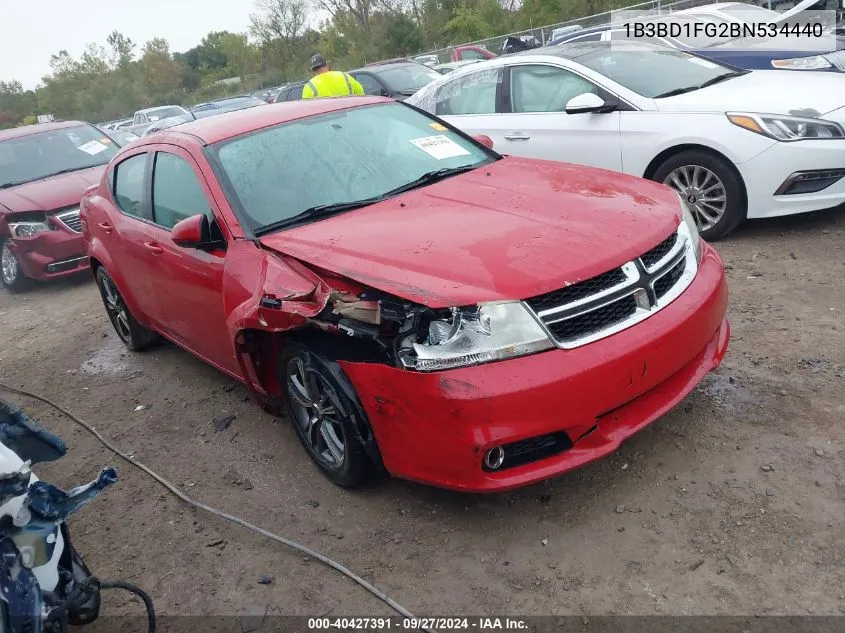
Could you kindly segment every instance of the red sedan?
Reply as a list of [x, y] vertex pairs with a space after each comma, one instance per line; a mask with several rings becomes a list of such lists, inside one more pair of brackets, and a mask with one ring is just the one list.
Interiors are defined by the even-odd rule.
[[700, 238], [686, 204], [668, 187], [625, 175], [559, 163], [503, 157], [489, 148], [489, 138], [474, 139], [412, 107], [383, 98], [353, 97], [282, 103], [184, 124], [133, 143], [112, 159], [102, 183], [82, 200], [83, 234], [107, 312], [121, 340], [134, 351], [165, 337], [242, 382], [267, 409], [286, 413], [310, 457], [334, 483], [352, 487], [376, 470], [437, 486], [472, 491], [500, 491], [555, 476], [606, 454], [678, 403], [721, 361], [728, 343], [727, 290], [720, 256]]
[[102, 177], [105, 165], [116, 153], [118, 146], [105, 134], [89, 124], [78, 122], [62, 122], [27, 126], [0, 131], [0, 282], [12, 292], [26, 290], [31, 280], [47, 280], [77, 273], [86, 269], [88, 264], [83, 240], [80, 233], [79, 202], [82, 194]]

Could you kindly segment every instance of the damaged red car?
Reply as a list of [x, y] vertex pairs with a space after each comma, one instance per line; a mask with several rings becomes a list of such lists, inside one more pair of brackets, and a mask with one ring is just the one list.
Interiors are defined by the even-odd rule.
[[63, 122], [34, 125], [0, 131], [0, 281], [8, 290], [15, 292], [27, 289], [33, 280], [45, 281], [85, 271], [88, 265], [79, 219], [79, 201], [85, 191], [101, 179], [106, 164], [116, 154], [118, 146], [100, 130], [86, 123], [76, 122]]
[[244, 384], [267, 409], [286, 414], [311, 459], [336, 484], [352, 487], [377, 471], [437, 486], [468, 491], [504, 490], [552, 477], [614, 451], [622, 441], [672, 408], [720, 363], [728, 345], [727, 291], [721, 257], [699, 237], [687, 205], [669, 187], [617, 173], [551, 162], [504, 157], [489, 149], [489, 139], [475, 139], [410, 106], [382, 98], [358, 97], [289, 102], [187, 123], [132, 143], [113, 159], [102, 182], [82, 200], [83, 233], [106, 310], [121, 340], [135, 351], [166, 337]]

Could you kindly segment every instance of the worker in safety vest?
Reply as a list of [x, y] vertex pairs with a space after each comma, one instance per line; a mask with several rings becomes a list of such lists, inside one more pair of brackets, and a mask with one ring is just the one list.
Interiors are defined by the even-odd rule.
[[330, 97], [356, 95], [364, 95], [364, 90], [361, 84], [349, 74], [339, 71], [334, 71], [322, 55], [316, 54], [311, 59], [310, 66], [314, 75], [311, 80], [306, 83], [302, 90], [302, 99], [317, 97]]

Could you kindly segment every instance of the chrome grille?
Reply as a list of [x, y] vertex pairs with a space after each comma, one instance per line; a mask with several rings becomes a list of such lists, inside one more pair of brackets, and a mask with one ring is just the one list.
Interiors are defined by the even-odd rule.
[[544, 309], [575, 301], [595, 294], [613, 287], [625, 281], [626, 277], [621, 269], [614, 269], [582, 282], [527, 300], [530, 306], [538, 312]]
[[609, 336], [641, 321], [662, 308], [683, 292], [695, 276], [698, 264], [687, 225], [682, 223], [677, 231], [635, 260], [597, 276], [542, 295], [530, 298], [525, 301], [559, 347], [572, 348]]
[[845, 50], [838, 50], [830, 53], [825, 54], [824, 57], [833, 65], [840, 70], [845, 71]]
[[644, 254], [641, 259], [646, 268], [650, 269], [661, 262], [661, 260], [669, 254], [676, 243], [678, 238], [678, 234], [674, 233], [656, 247]]
[[57, 214], [55, 217], [59, 220], [72, 231], [75, 232], [80, 233], [82, 228], [81, 226], [80, 213], [78, 208], [73, 210]]

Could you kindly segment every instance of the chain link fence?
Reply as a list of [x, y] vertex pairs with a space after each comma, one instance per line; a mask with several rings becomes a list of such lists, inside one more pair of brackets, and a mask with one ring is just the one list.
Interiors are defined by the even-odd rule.
[[[611, 23], [614, 14], [620, 11], [634, 11], [658, 15], [695, 7], [712, 4], [714, 0], [678, 0], [674, 2], [668, 2], [661, 0], [650, 0], [650, 1], [632, 5], [580, 18], [506, 34], [487, 39], [459, 44], [419, 54], [411, 58], [416, 58], [433, 56], [437, 58], [439, 64], [451, 61], [452, 50], [462, 46], [478, 46], [498, 55], [502, 54], [504, 45], [508, 38], [534, 37], [542, 45], [548, 44], [556, 30], [566, 27], [579, 26], [585, 29]], [[767, 0], [758, 3], [764, 7], [768, 6]]]

